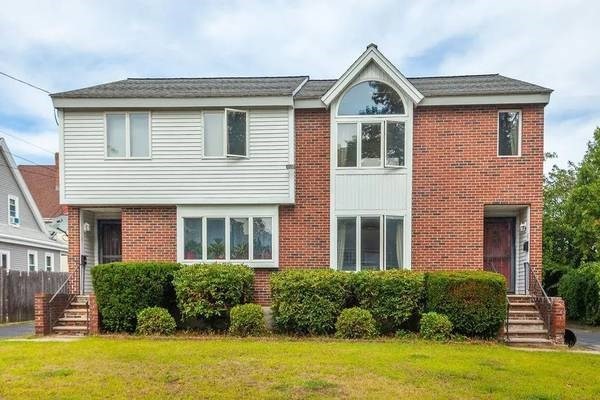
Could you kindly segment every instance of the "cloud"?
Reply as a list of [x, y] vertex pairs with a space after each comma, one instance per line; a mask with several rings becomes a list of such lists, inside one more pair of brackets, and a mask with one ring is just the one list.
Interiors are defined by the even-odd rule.
[[[600, 37], [600, 26], [595, 19], [600, 13], [600, 3], [591, 1], [507, 1], [493, 3], [485, 1], [447, 1], [425, 0], [417, 2], [387, 0], [375, 1], [233, 1], [225, 2], [127, 1], [108, 0], [101, 2], [23, 0], [5, 4], [0, 15], [0, 70], [16, 75], [52, 91], [61, 91], [134, 76], [227, 76], [308, 74], [316, 78], [329, 78], [341, 75], [370, 42], [375, 42], [388, 58], [406, 75], [484, 73], [495, 72], [555, 88], [547, 111], [546, 150], [559, 152], [561, 164], [569, 157], [578, 162], [593, 131], [586, 133], [597, 120], [600, 88], [600, 55], [593, 40]], [[14, 121], [26, 119], [32, 121], [25, 131], [42, 134], [55, 131], [50, 101], [44, 94], [0, 77], [0, 126], [17, 128]], [[563, 151], [564, 138], [576, 133], [574, 151]]]

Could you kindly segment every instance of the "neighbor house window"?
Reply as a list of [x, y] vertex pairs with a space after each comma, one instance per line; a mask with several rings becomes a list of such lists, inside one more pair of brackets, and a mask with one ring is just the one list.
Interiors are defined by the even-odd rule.
[[15, 226], [20, 226], [19, 205], [19, 198], [13, 195], [8, 195], [8, 221], [10, 225]]
[[226, 260], [231, 261], [272, 260], [273, 256], [273, 217], [195, 217], [193, 218], [183, 218], [184, 249], [183, 256], [185, 260], [204, 261]]
[[38, 266], [37, 252], [35, 251], [29, 251], [27, 252], [28, 266], [28, 271], [33, 272], [37, 270]]
[[223, 111], [210, 111], [204, 112], [204, 156], [209, 157], [246, 157], [248, 154], [248, 129], [247, 112], [240, 110], [226, 109]]
[[110, 158], [146, 158], [150, 156], [150, 114], [147, 112], [133, 112], [129, 113], [106, 113], [106, 156]]
[[10, 252], [7, 250], [0, 250], [0, 268], [3, 268], [10, 269]]
[[520, 111], [500, 111], [498, 114], [498, 156], [516, 156], [520, 155], [521, 115]]
[[52, 272], [54, 269], [54, 255], [51, 253], [46, 253], [45, 256], [45, 271], [50, 272]]
[[345, 271], [372, 270], [403, 268], [403, 218], [398, 216], [345, 216], [337, 218], [337, 269]]

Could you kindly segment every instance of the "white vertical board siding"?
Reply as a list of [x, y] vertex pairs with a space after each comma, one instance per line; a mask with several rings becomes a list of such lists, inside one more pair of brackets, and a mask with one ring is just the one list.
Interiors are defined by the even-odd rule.
[[338, 172], [335, 177], [335, 211], [350, 210], [407, 210], [409, 198], [407, 196], [407, 178], [405, 174], [344, 174]]
[[[93, 266], [97, 265], [96, 232], [96, 221], [95, 216], [91, 211], [83, 210], [81, 212], [81, 254], [87, 256], [87, 264], [85, 269], [84, 286], [84, 292], [89, 293], [93, 292], [91, 270]], [[86, 232], [83, 228], [85, 223], [89, 224], [90, 229]]]
[[63, 196], [65, 204], [211, 204], [224, 202], [231, 203], [289, 203], [293, 201], [290, 186], [290, 171], [286, 167], [290, 159], [290, 118], [294, 117], [287, 108], [262, 110], [249, 110], [249, 153], [246, 159], [203, 158], [203, 127], [201, 110], [165, 111], [151, 111], [151, 159], [106, 159], [104, 153], [104, 112], [65, 111], [63, 128], [64, 166]]
[[[524, 243], [529, 240], [529, 226], [528, 219], [529, 209], [527, 208], [519, 210], [516, 221], [516, 231], [517, 236], [516, 245], [516, 266], [515, 289], [516, 293], [524, 293], [527, 289], [525, 284], [526, 280], [524, 264], [529, 261], [529, 251], [525, 252], [523, 248]], [[520, 224], [526, 224], [526, 229], [522, 231], [520, 228]]]

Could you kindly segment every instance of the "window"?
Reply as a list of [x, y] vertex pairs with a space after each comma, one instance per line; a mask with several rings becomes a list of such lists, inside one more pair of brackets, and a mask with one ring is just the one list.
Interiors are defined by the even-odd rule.
[[[403, 250], [404, 237], [403, 224], [403, 218], [398, 216], [345, 216], [337, 218], [337, 269], [345, 271], [373, 270], [402, 268], [404, 255]], [[360, 227], [359, 233], [356, 228]]]
[[247, 157], [248, 140], [247, 111], [227, 109], [224, 111], [214, 111], [204, 112], [204, 157]]
[[146, 158], [150, 156], [150, 114], [146, 112], [133, 112], [131, 113], [110, 113], [106, 114], [106, 156], [109, 158]]
[[498, 156], [519, 156], [520, 154], [521, 115], [520, 111], [500, 111], [498, 115]]
[[8, 221], [10, 225], [15, 226], [20, 226], [19, 205], [19, 198], [13, 195], [8, 195]]
[[376, 167], [381, 165], [381, 123], [365, 123], [361, 125], [361, 167]]
[[357, 123], [340, 123], [337, 130], [338, 140], [337, 150], [338, 158], [338, 167], [357, 167]]
[[32, 272], [36, 271], [38, 266], [37, 257], [37, 252], [35, 251], [31, 251], [31, 250], [27, 252], [28, 265], [28, 269], [31, 273]]
[[45, 271], [50, 272], [52, 272], [54, 269], [54, 255], [51, 253], [46, 253], [45, 256]]
[[0, 250], [0, 269], [3, 268], [10, 269], [10, 252], [6, 250]]
[[183, 260], [203, 261], [228, 260], [234, 261], [273, 260], [273, 217], [195, 217], [193, 218], [183, 218]]
[[[337, 167], [355, 167], [359, 166], [365, 168], [382, 166], [382, 154], [385, 154], [385, 167], [403, 167], [405, 164], [405, 122], [391, 120], [384, 123], [380, 122], [337, 123]], [[357, 141], [357, 129], [360, 129], [360, 141]], [[357, 165], [358, 154], [360, 154], [360, 165]]]
[[406, 165], [404, 156], [405, 148], [405, 122], [390, 121], [386, 121], [386, 141], [385, 164], [386, 166], [397, 167]]
[[338, 109], [338, 115], [390, 115], [405, 114], [404, 105], [398, 93], [388, 85], [384, 83], [376, 81], [366, 81], [353, 86], [344, 96], [340, 102]]

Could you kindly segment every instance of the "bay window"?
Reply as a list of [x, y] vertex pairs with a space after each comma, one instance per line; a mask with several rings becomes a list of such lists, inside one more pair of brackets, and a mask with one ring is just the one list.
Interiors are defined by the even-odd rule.
[[374, 270], [393, 269], [402, 268], [404, 254], [403, 250], [404, 236], [403, 217], [399, 216], [339, 216], [337, 220], [337, 269], [345, 271]]
[[204, 157], [248, 157], [248, 130], [247, 111], [231, 109], [226, 109], [222, 111], [208, 111], [204, 112]]
[[106, 126], [105, 143], [106, 141], [106, 158], [146, 158], [150, 156], [150, 114], [147, 112], [123, 112], [121, 113], [107, 113], [105, 122]]

